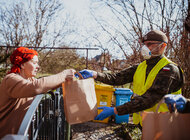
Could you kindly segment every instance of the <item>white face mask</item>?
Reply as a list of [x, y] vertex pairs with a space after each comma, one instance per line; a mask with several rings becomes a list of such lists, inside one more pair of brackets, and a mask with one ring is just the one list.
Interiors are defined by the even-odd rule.
[[146, 46], [144, 45], [141, 49], [141, 53], [144, 59], [150, 59], [151, 57], [151, 53], [150, 49]]

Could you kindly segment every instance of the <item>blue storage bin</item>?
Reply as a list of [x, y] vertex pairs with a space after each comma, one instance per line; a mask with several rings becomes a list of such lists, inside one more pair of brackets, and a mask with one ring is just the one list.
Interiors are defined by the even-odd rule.
[[[116, 89], [114, 95], [115, 93], [116, 99], [116, 106], [118, 106], [130, 101], [130, 99], [133, 93], [132, 90], [131, 90], [127, 88], [114, 88]], [[116, 115], [116, 123], [118, 123], [127, 122], [128, 124], [129, 118], [129, 114], [125, 115]]]

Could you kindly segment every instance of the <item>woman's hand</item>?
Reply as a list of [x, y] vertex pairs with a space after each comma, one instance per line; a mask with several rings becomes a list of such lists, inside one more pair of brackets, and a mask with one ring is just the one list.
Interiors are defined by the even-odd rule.
[[65, 81], [72, 81], [74, 77], [76, 71], [73, 69], [67, 69], [63, 71], [65, 73], [66, 77], [65, 76]]

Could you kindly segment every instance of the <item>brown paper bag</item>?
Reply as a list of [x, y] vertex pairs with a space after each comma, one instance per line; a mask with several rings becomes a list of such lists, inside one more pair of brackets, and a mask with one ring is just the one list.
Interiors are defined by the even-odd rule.
[[64, 107], [65, 114], [67, 122], [70, 124], [74, 124], [86, 122], [94, 119], [97, 114], [97, 101], [95, 92], [94, 81], [91, 77], [90, 79], [85, 79], [72, 81], [66, 82], [62, 85], [63, 89]]
[[190, 140], [190, 114], [171, 113], [167, 112], [163, 113], [145, 112], [143, 112], [142, 117], [142, 139], [145, 140]]

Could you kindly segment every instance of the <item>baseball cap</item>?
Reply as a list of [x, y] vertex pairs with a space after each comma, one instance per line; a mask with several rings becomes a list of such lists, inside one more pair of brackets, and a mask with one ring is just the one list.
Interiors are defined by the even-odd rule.
[[146, 41], [159, 41], [163, 42], [168, 43], [168, 39], [166, 35], [161, 31], [157, 30], [153, 30], [149, 32], [142, 38], [142, 42], [144, 43]]

